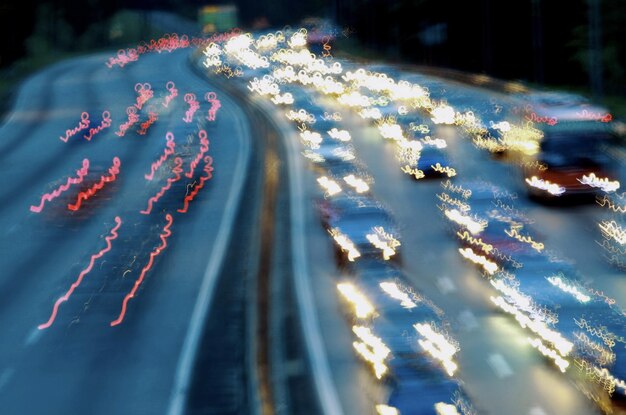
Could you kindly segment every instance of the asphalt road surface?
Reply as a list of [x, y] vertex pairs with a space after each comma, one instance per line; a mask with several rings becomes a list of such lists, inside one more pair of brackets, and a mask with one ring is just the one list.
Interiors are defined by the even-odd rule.
[[[180, 396], [181, 381], [193, 368], [189, 355], [205, 323], [224, 354], [202, 362], [214, 365], [212, 403], [197, 406], [210, 413], [242, 413], [246, 408], [245, 358], [227, 359], [244, 352], [242, 294], [218, 295], [218, 307], [209, 307], [208, 324], [198, 312], [216, 288], [219, 292], [218, 274], [234, 278], [236, 261], [247, 258], [249, 251], [227, 252], [239, 235], [241, 213], [259, 204], [254, 192], [246, 192], [244, 181], [260, 169], [251, 159], [251, 130], [243, 110], [218, 90], [221, 105], [215, 122], [207, 120], [205, 93], [216, 89], [187, 66], [188, 50], [171, 53], [146, 55], [126, 68], [106, 68], [104, 54], [62, 62], [34, 76], [24, 84], [0, 132], [0, 172], [3, 178], [0, 193], [0, 329], [0, 413], [5, 414], [145, 414], [168, 413]], [[413, 181], [399, 170], [391, 144], [383, 142], [375, 129], [357, 117], [346, 117], [342, 126], [351, 132], [357, 155], [375, 179], [373, 194], [391, 208], [402, 228], [405, 267], [416, 288], [447, 313], [461, 347], [459, 376], [478, 410], [487, 414], [577, 415], [597, 413], [597, 409], [562, 375], [528, 346], [525, 332], [509, 317], [497, 312], [488, 299], [494, 292], [478, 271], [459, 256], [456, 241], [447, 234], [437, 206], [438, 180]], [[440, 127], [435, 134], [447, 140], [451, 164], [464, 179], [490, 180], [520, 195], [516, 203], [535, 223], [547, 248], [570, 258], [593, 286], [610, 293], [620, 304], [626, 303], [626, 282], [602, 257], [597, 224], [604, 212], [595, 205], [560, 208], [544, 206], [525, 199], [518, 167], [477, 150], [457, 128]], [[306, 250], [317, 313], [335, 387], [345, 413], [365, 413], [373, 407], [376, 386], [352, 353], [349, 327], [340, 316], [331, 246], [309, 202], [320, 195], [313, 173], [304, 171]], [[418, 75], [413, 80], [429, 87], [434, 98], [445, 98], [458, 109], [486, 113], [496, 105], [513, 105], [506, 96]], [[201, 157], [193, 175], [173, 182], [147, 215], [148, 201], [176, 176], [176, 156], [181, 158], [183, 174], [200, 151], [200, 129], [206, 130], [214, 172], [190, 203], [187, 214], [179, 212], [187, 195], [193, 194], [209, 162]], [[150, 105], [159, 117], [144, 136], [136, 134], [137, 124], [122, 137], [113, 134], [127, 119], [126, 108], [136, 102], [135, 84], [149, 82], [155, 95], [140, 113], [140, 123], [147, 121]], [[64, 142], [59, 138], [78, 124], [82, 111], [88, 112], [94, 128], [105, 110], [111, 112], [112, 126], [86, 141], [81, 131]], [[45, 203], [40, 213], [31, 211], [45, 193], [52, 192], [80, 170], [84, 159], [89, 159], [89, 172], [83, 182]], [[77, 196], [108, 174], [116, 156], [120, 160], [119, 173], [76, 211], [67, 208]], [[172, 132], [177, 150], [157, 170], [152, 181], [144, 177], [166, 148], [167, 133]], [[195, 93], [201, 106], [191, 123], [182, 121], [189, 106], [183, 99], [185, 93]], [[162, 104], [167, 81], [173, 81], [180, 94], [165, 108]], [[307, 371], [303, 360], [284, 362], [283, 370], [293, 374]], [[52, 321], [55, 302], [70, 290], [76, 284]]]
[[[0, 130], [2, 188], [0, 192], [0, 330], [0, 413], [5, 414], [147, 414], [166, 413], [171, 404], [178, 374], [190, 368], [184, 354], [190, 333], [198, 330], [198, 320], [191, 317], [203, 287], [210, 287], [223, 258], [215, 253], [229, 241], [235, 212], [240, 203], [253, 203], [242, 194], [243, 173], [250, 167], [249, 128], [241, 110], [227, 96], [219, 96], [222, 105], [214, 122], [206, 121], [207, 105], [203, 96], [212, 86], [190, 71], [186, 63], [188, 50], [171, 53], [144, 55], [140, 61], [123, 68], [108, 69], [104, 63], [108, 56], [98, 55], [61, 62], [29, 78], [20, 90], [14, 106]], [[206, 129], [214, 172], [189, 205], [188, 213], [180, 213], [185, 195], [191, 194], [204, 174], [205, 162], [202, 158], [190, 179], [183, 175], [155, 204], [150, 214], [141, 214], [150, 199], [173, 177], [174, 157], [182, 157], [184, 175], [199, 151], [199, 129]], [[122, 137], [113, 134], [127, 118], [126, 108], [136, 103], [135, 83], [150, 83], [155, 95], [140, 112], [140, 123], [147, 121], [150, 104], [159, 117], [143, 136], [135, 133], [139, 122]], [[89, 112], [92, 127], [98, 126], [104, 110], [109, 111], [114, 124], [87, 141], [81, 131], [64, 142], [59, 138], [79, 123], [81, 112]], [[79, 183], [46, 204], [40, 213], [31, 212], [30, 205], [38, 205], [43, 194], [51, 192], [76, 174], [86, 157], [89, 161], [89, 174]], [[108, 174], [115, 156], [120, 160], [119, 174], [74, 212], [66, 207], [75, 201], [78, 193]], [[56, 301], [67, 292], [96, 253], [105, 250], [59, 310], [52, 326], [40, 330], [38, 326], [48, 321]], [[167, 132], [173, 133], [177, 151], [157, 170], [151, 182], [144, 177], [165, 150]], [[153, 252], [154, 260], [134, 296], [130, 299], [121, 325], [110, 326], [120, 315], [123, 302], [150, 261]], [[190, 124], [182, 121], [189, 106], [183, 101], [184, 93], [195, 92], [201, 105]], [[162, 104], [167, 81], [173, 81], [180, 94], [165, 108]], [[110, 237], [111, 249], [107, 250], [106, 236]], [[117, 216], [121, 224], [114, 234]]]

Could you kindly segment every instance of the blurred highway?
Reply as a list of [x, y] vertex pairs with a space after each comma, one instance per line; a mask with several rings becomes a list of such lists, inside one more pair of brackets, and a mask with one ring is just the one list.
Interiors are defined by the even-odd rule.
[[[452, 318], [461, 347], [460, 361], [463, 380], [478, 409], [491, 414], [502, 413], [529, 414], [590, 414], [598, 411], [573, 384], [545, 364], [545, 360], [536, 355], [526, 340], [527, 334], [505, 316], [495, 313], [489, 297], [497, 294], [476, 269], [471, 268], [458, 254], [457, 246], [447, 233], [443, 222], [433, 219], [442, 215], [436, 204], [441, 187], [439, 179], [424, 179], [417, 183], [398, 169], [393, 142], [381, 142], [377, 128], [369, 127], [360, 117], [351, 116], [341, 124], [352, 134], [357, 156], [364, 161], [375, 180], [373, 192], [392, 209], [401, 224], [404, 237], [403, 251], [413, 253], [404, 256], [407, 268], [416, 287], [442, 308]], [[621, 304], [626, 303], [626, 284], [621, 273], [607, 263], [599, 243], [601, 237], [597, 224], [606, 215], [597, 205], [555, 206], [544, 205], [527, 200], [523, 186], [523, 176], [517, 163], [494, 159], [487, 152], [477, 149], [457, 127], [439, 126], [431, 134], [446, 140], [450, 163], [464, 180], [487, 180], [517, 194], [516, 207], [526, 212], [528, 217], [535, 222], [546, 247], [558, 255], [570, 259], [583, 274], [587, 283], [608, 293]], [[429, 88], [431, 97], [445, 100], [459, 111], [472, 111], [483, 117], [489, 117], [498, 106], [505, 112], [519, 103], [514, 97], [430, 76], [397, 72], [396, 68], [381, 66], [371, 68]], [[626, 179], [619, 149], [607, 149], [619, 166], [620, 181]], [[329, 111], [342, 110], [337, 106], [328, 106]], [[390, 187], [379, 183], [394, 183]]]
[[[253, 45], [245, 38], [225, 45], [226, 57], [218, 46], [205, 49], [206, 62], [200, 61], [212, 71], [221, 72], [231, 64], [249, 65], [250, 73], [243, 73], [245, 85], [262, 99], [276, 103], [276, 110], [268, 109], [277, 118], [287, 116], [301, 133], [286, 140], [301, 141], [301, 150], [312, 169], [305, 174], [306, 193], [316, 204], [320, 200], [341, 212], [341, 196], [333, 197], [334, 190], [324, 180], [341, 190], [347, 181], [338, 167], [349, 168], [349, 147], [328, 139], [325, 133], [332, 127], [344, 129], [351, 135], [360, 177], [372, 176], [374, 184], [365, 198], [373, 203], [379, 201], [388, 206], [399, 224], [403, 264], [413, 287], [445, 312], [460, 348], [458, 377], [479, 413], [546, 414], [591, 414], [599, 411], [571, 379], [560, 374], [529, 344], [529, 335], [511, 318], [498, 312], [491, 300], [499, 295], [478, 270], [459, 256], [458, 246], [441, 217], [436, 194], [442, 191], [439, 179], [413, 180], [398, 169], [398, 146], [418, 142], [419, 134], [407, 133], [408, 138], [381, 141], [382, 125], [361, 119], [378, 108], [386, 114], [394, 114], [395, 105], [371, 104], [385, 94], [406, 93], [410, 85], [428, 89], [428, 99], [450, 104], [459, 115], [469, 111], [484, 120], [514, 120], [513, 111], [524, 103], [520, 98], [413, 73], [405, 73], [386, 65], [364, 65], [365, 72], [352, 62], [342, 60], [343, 69], [335, 72], [336, 60], [313, 60], [302, 50], [296, 32], [285, 41], [291, 49], [281, 49], [273, 56], [263, 48], [272, 50], [270, 34]], [[491, 182], [513, 194], [514, 206], [538, 229], [537, 238], [543, 242], [551, 257], [563, 258], [582, 274], [582, 284], [611, 293], [618, 305], [623, 303], [623, 283], [618, 273], [601, 260], [603, 253], [597, 242], [602, 238], [597, 226], [604, 214], [597, 205], [551, 206], [527, 200], [522, 169], [515, 159], [497, 158], [473, 145], [471, 136], [459, 127], [436, 126], [428, 135], [446, 141], [447, 165], [454, 167], [461, 184], [475, 180]], [[355, 271], [334, 269], [328, 266], [332, 254], [322, 250], [323, 236], [313, 227], [305, 233], [312, 248], [308, 253], [315, 280], [319, 319], [333, 378], [344, 412], [363, 413], [388, 397], [353, 368], [352, 360], [342, 353], [351, 346], [331, 311], [342, 307], [335, 302], [335, 278], [352, 278], [360, 282], [360, 273], [369, 266], [356, 259]], [[392, 127], [408, 128], [408, 120], [425, 120], [434, 108], [424, 105], [422, 114], [398, 115], [400, 126], [389, 120]], [[616, 146], [603, 149], [618, 167], [618, 179], [624, 179], [622, 151]], [[265, 54], [277, 63], [266, 66], [256, 53]], [[342, 162], [330, 157], [334, 149], [346, 155]], [[387, 78], [379, 78], [376, 72], [386, 73], [394, 80], [388, 90]], [[344, 252], [351, 252], [348, 244], [334, 238]], [[364, 393], [358, 409], [352, 396]], [[425, 388], [417, 392], [426, 397], [435, 392]], [[404, 90], [397, 84], [399, 80], [412, 82]], [[414, 101], [406, 114], [421, 106]], [[347, 331], [356, 318], [349, 315]], [[363, 359], [374, 364], [371, 355]], [[361, 110], [361, 118], [351, 115]], [[411, 411], [411, 403], [403, 410]]]
[[[497, 313], [488, 298], [497, 294], [477, 269], [471, 267], [458, 254], [458, 246], [445, 230], [435, 194], [441, 192], [440, 179], [426, 179], [416, 182], [398, 169], [393, 142], [381, 142], [378, 130], [357, 116], [352, 116], [328, 100], [318, 99], [318, 103], [328, 112], [340, 111], [344, 118], [340, 124], [352, 134], [357, 157], [363, 161], [374, 178], [373, 193], [392, 209], [401, 226], [405, 266], [416, 288], [443, 309], [450, 318], [461, 346], [460, 359], [462, 381], [480, 413], [493, 414], [591, 414], [599, 412], [569, 380], [560, 375], [532, 350], [526, 340], [527, 334], [506, 316]], [[584, 206], [562, 209], [539, 205], [525, 199], [518, 165], [493, 160], [488, 153], [477, 149], [455, 127], [441, 126], [431, 133], [446, 140], [450, 163], [465, 180], [490, 180], [521, 195], [516, 201], [521, 208], [529, 210], [529, 216], [542, 225], [539, 229], [556, 228], [548, 236], [546, 245], [566, 253], [569, 258], [575, 259], [600, 254], [591, 234], [579, 241], [581, 228], [588, 234], [595, 232], [590, 225], [601, 213], [597, 206]], [[407, 75], [405, 79], [427, 86], [435, 97], [441, 93], [453, 106], [487, 113], [495, 105], [514, 105], [507, 96], [422, 75]], [[356, 383], [361, 390], [371, 389], [358, 373], [347, 374], [348, 370], [336, 361], [335, 383], [348, 394]], [[341, 343], [337, 330], [330, 334], [330, 325], [323, 325], [330, 351], [350, 347]], [[573, 251], [565, 250], [562, 244], [552, 243], [555, 236], [559, 235], [577, 248]], [[594, 270], [605, 270], [606, 275], [620, 275], [598, 260]], [[319, 301], [331, 302], [333, 286], [329, 288]], [[578, 216], [587, 217], [587, 230], [581, 225]], [[311, 197], [315, 196], [315, 186], [311, 178]], [[346, 407], [352, 407], [352, 400], [346, 399]], [[325, 309], [338, 307], [329, 303]], [[374, 66], [373, 70], [386, 69]], [[318, 270], [318, 276], [325, 272]]]
[[[182, 121], [188, 106], [182, 99], [185, 93], [195, 93], [201, 101], [211, 86], [188, 69], [185, 51], [164, 55], [150, 55], [131, 67], [113, 70], [105, 66], [106, 55], [96, 55], [62, 62], [33, 76], [22, 87], [14, 107], [0, 131], [3, 186], [0, 192], [0, 261], [1, 277], [0, 325], [3, 335], [0, 344], [0, 412], [4, 414], [145, 414], [166, 413], [181, 384], [191, 376], [190, 354], [205, 323], [198, 300], [204, 296], [210, 300], [236, 220], [235, 216], [241, 203], [254, 210], [254, 192], [244, 193], [245, 174], [255, 168], [251, 163], [249, 126], [243, 113], [228, 97], [219, 95], [222, 105], [216, 121], [207, 123], [204, 103], [190, 124]], [[166, 147], [166, 133], [172, 132], [185, 173], [199, 150], [199, 130], [206, 129], [214, 173], [190, 203], [188, 213], [180, 213], [184, 199], [199, 182], [206, 164], [201, 160], [191, 179], [184, 176], [158, 201], [148, 216], [140, 213], [172, 175], [173, 155], [157, 170], [152, 182], [144, 178]], [[94, 183], [109, 169], [115, 156], [121, 160], [119, 176], [74, 212], [66, 207], [76, 199], [74, 188], [45, 204], [41, 213], [30, 212], [30, 206], [39, 204], [41, 196], [62, 184], [79, 169], [84, 158], [89, 159], [89, 174], [78, 190]], [[230, 358], [213, 364], [216, 373], [230, 373], [230, 388], [222, 388], [222, 406], [238, 412], [245, 404], [242, 347], [231, 349]], [[114, 133], [127, 118], [126, 108], [136, 103], [135, 83], [150, 82], [155, 95], [140, 112], [140, 122], [146, 122], [149, 107], [160, 115], [144, 136], [134, 133], [139, 123], [120, 138]], [[122, 219], [117, 238], [111, 239], [111, 249], [98, 259], [68, 300], [61, 304], [53, 326], [40, 330], [37, 326], [48, 321], [55, 303], [89, 264], [90, 257], [106, 247], [105, 238], [114, 226], [116, 217]], [[58, 138], [78, 123], [82, 111], [87, 111], [95, 128], [104, 110], [109, 111], [114, 124], [87, 141], [82, 130], [65, 143]], [[119, 316], [123, 301], [150, 260], [150, 253], [160, 245], [168, 214], [172, 216], [171, 232], [135, 296], [130, 299], [124, 320], [116, 327], [109, 326]], [[245, 328], [220, 319], [223, 331], [222, 346], [241, 338]], [[180, 94], [166, 108], [162, 105], [167, 81], [173, 81]], [[218, 293], [240, 310], [243, 294]]]
[[[339, 103], [338, 96], [282, 81], [279, 86], [293, 93], [293, 107], [317, 114], [317, 123], [285, 117], [285, 102], [272, 106], [267, 96], [284, 99], [274, 89], [251, 40], [235, 37], [225, 55], [260, 65], [241, 78], [232, 77], [246, 65], [227, 67], [217, 43], [205, 58], [217, 67], [207, 71], [204, 55], [184, 50], [142, 54], [138, 61], [110, 68], [105, 65], [108, 55], [95, 55], [61, 62], [26, 80], [0, 131], [1, 188], [0, 193], [0, 329], [0, 414], [152, 414], [209, 413], [388, 414], [375, 406], [390, 401], [408, 378], [408, 391], [437, 406], [452, 397], [442, 395], [456, 389], [455, 406], [466, 396], [479, 414], [579, 415], [600, 413], [569, 376], [564, 375], [529, 345], [529, 333], [490, 301], [499, 294], [480, 270], [461, 256], [440, 208], [441, 177], [415, 180], [398, 168], [398, 142], [381, 139], [380, 128]], [[374, 273], [388, 258], [341, 265], [341, 253], [328, 234], [334, 217], [325, 217], [320, 206], [335, 203], [319, 178], [337, 168], [340, 181], [351, 163], [314, 162], [320, 144], [350, 153], [372, 187], [354, 199], [387, 206], [397, 226], [401, 257], [389, 275], [407, 275], [410, 297], [436, 311], [427, 321], [451, 338], [458, 369], [444, 373], [438, 360], [409, 348], [380, 359], [396, 372], [379, 382], [356, 355], [355, 326], [403, 322], [399, 313], [382, 310], [368, 321], [351, 315], [337, 291], [339, 280], [374, 285], [360, 274]], [[626, 304], [626, 283], [621, 273], [607, 263], [598, 224], [610, 216], [597, 204], [556, 206], [529, 200], [518, 161], [494, 156], [474, 145], [466, 129], [436, 124], [430, 134], [447, 142], [445, 157], [463, 183], [473, 180], [489, 181], [514, 194], [515, 208], [525, 213], [550, 255], [569, 260], [584, 282], [619, 304]], [[459, 112], [471, 111], [483, 120], [506, 119], [521, 102], [515, 97], [378, 64], [366, 67], [429, 89], [430, 99], [449, 103]], [[617, 167], [619, 181], [626, 180], [625, 151], [613, 145], [603, 149]], [[88, 130], [73, 131], [86, 111], [94, 128], [107, 119], [107, 110], [113, 125], [84, 138]], [[352, 137], [349, 147], [322, 130], [339, 125]], [[403, 331], [390, 338], [410, 344], [417, 348], [416, 333]], [[288, 46], [297, 51], [307, 43], [295, 33]], [[179, 25], [167, 16], [152, 16], [163, 24]], [[136, 114], [140, 117], [126, 132], [122, 126]], [[336, 71], [324, 81], [336, 88]], [[426, 120], [423, 108], [408, 116]], [[315, 128], [324, 134], [316, 148]], [[341, 61], [347, 71], [357, 67], [349, 61]], [[153, 92], [142, 107], [141, 93]], [[371, 364], [379, 357], [362, 353]], [[80, 182], [64, 186], [69, 176]], [[421, 311], [407, 317], [416, 323]], [[228, 74], [227, 80], [210, 71]]]

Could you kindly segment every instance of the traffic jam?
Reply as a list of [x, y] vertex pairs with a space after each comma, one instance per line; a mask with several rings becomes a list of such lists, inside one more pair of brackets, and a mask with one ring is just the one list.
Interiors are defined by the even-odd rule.
[[[441, 186], [433, 202], [440, 215], [425, 220], [438, 221], [464, 261], [482, 274], [481, 283], [496, 291], [489, 299], [494, 310], [525, 331], [528, 345], [558, 373], [569, 377], [599, 409], [610, 414], [615, 403], [626, 396], [626, 315], [619, 302], [585, 279], [572, 261], [553, 250], [528, 213], [526, 200], [549, 206], [590, 200], [604, 216], [596, 225], [599, 238], [597, 246], [612, 266], [623, 267], [626, 253], [625, 204], [615, 172], [605, 154], [614, 134], [612, 114], [571, 94], [524, 91], [510, 104], [489, 102], [483, 107], [469, 108], [459, 100], [459, 110], [435, 80], [390, 66], [360, 65], [349, 59], [331, 58], [327, 42], [319, 54], [313, 53], [306, 29], [260, 33], [242, 33], [207, 44], [195, 57], [196, 65], [211, 76], [223, 76], [275, 106], [300, 137], [301, 153], [320, 188], [312, 203], [334, 249], [337, 269], [336, 291], [352, 333], [354, 353], [370, 368], [371, 374], [388, 392], [374, 408], [381, 415], [435, 413], [441, 415], [478, 413], [463, 384], [463, 368], [456, 362], [462, 346], [445, 311], [414, 287], [404, 265], [408, 256], [420, 254], [405, 249], [406, 231], [393, 212], [377, 195], [374, 175], [353, 144], [354, 134], [347, 119], [355, 119], [376, 130], [380, 141], [393, 151], [397, 168], [415, 187], [435, 181]], [[449, 149], [448, 141], [436, 133], [442, 125], [453, 130], [494, 163], [514, 164], [520, 176], [515, 192], [495, 177], [464, 177]]]

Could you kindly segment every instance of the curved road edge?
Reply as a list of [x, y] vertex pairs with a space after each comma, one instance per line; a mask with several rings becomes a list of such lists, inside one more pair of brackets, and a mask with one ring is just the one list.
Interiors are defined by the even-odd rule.
[[[167, 411], [167, 415], [181, 415], [185, 413], [195, 361], [198, 355], [199, 347], [203, 331], [203, 326], [209, 312], [215, 289], [226, 255], [226, 251], [232, 236], [238, 207], [243, 195], [245, 179], [251, 157], [251, 147], [248, 133], [237, 137], [241, 145], [241, 150], [237, 158], [237, 165], [241, 167], [235, 170], [234, 184], [228, 196], [224, 215], [224, 219], [220, 225], [216, 238], [216, 245], [210, 256], [208, 265], [205, 271], [184, 342], [182, 351], [178, 361], [172, 390]], [[243, 131], [249, 131], [247, 122], [245, 121], [242, 113], [238, 120]]]
[[[321, 334], [320, 323], [312, 292], [310, 268], [307, 254], [306, 230], [304, 212], [305, 186], [303, 174], [304, 168], [301, 155], [297, 147], [297, 140], [292, 139], [293, 131], [286, 121], [277, 117], [273, 107], [256, 97], [244, 96], [239, 88], [233, 88], [233, 97], [237, 91], [240, 99], [245, 100], [263, 115], [270, 125], [271, 124], [282, 140], [287, 154], [287, 162], [289, 194], [289, 212], [291, 227], [291, 235], [292, 271], [302, 335], [304, 339], [309, 366], [311, 370], [319, 407], [324, 415], [343, 415], [344, 411], [337, 393], [337, 389], [330, 370], [329, 361]], [[196, 73], [208, 79], [205, 73], [197, 65], [194, 59], [194, 54], [190, 54], [189, 64]], [[178, 415], [178, 413], [171, 413], [168, 415]]]

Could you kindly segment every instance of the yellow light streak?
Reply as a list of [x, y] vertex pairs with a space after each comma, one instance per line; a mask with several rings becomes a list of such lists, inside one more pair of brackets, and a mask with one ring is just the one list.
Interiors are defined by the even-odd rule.
[[267, 76], [260, 79], [256, 77], [248, 83], [248, 87], [251, 91], [256, 92], [260, 95], [263, 96], [269, 95], [274, 96], [280, 93], [280, 89], [277, 83], [276, 84], [270, 76]]
[[409, 129], [412, 131], [417, 132], [421, 134], [427, 134], [431, 131], [430, 130], [429, 126], [425, 124], [418, 124], [414, 122], [410, 122], [412, 123], [409, 123]]
[[434, 405], [436, 415], [461, 415], [457, 410], [457, 408], [453, 405], [441, 402], [439, 402]]
[[441, 104], [433, 109], [431, 112], [431, 120], [436, 124], [444, 124], [451, 125], [455, 123], [455, 113], [454, 109], [450, 106], [445, 104]]
[[345, 105], [349, 107], [363, 107], [363, 108], [371, 106], [370, 102], [367, 96], [362, 95], [355, 91], [351, 91], [353, 92], [341, 94], [337, 100], [340, 104]]
[[360, 116], [364, 119], [368, 119], [379, 120], [382, 118], [382, 114], [378, 108], [373, 107], [371, 108], [365, 108], [359, 111], [358, 114]]
[[344, 298], [353, 306], [355, 313], [356, 317], [363, 319], [368, 317], [374, 314], [375, 310], [373, 306], [365, 296], [360, 292], [357, 289], [353, 284], [349, 283], [337, 283], [337, 288]]
[[579, 301], [585, 303], [590, 301], [591, 297], [583, 293], [575, 286], [568, 284], [563, 280], [561, 276], [556, 275], [554, 276], [547, 277], [547, 279], [550, 283], [563, 291], [572, 295]]
[[583, 175], [581, 179], [576, 179], [581, 183], [587, 185], [591, 187], [598, 188], [607, 193], [614, 192], [620, 188], [620, 182], [616, 180], [617, 181], [611, 181], [607, 178], [603, 178], [597, 177], [595, 173], [591, 173], [588, 175]]
[[302, 154], [308, 159], [314, 163], [323, 163], [326, 159], [321, 155], [320, 154], [309, 149], [306, 149]]
[[395, 299], [400, 301], [401, 306], [405, 308], [410, 309], [417, 307], [417, 305], [409, 296], [406, 292], [402, 291], [396, 283], [392, 282], [383, 282], [379, 284], [379, 285], [383, 291], [387, 293], [391, 297]]
[[497, 153], [505, 151], [507, 147], [500, 141], [491, 137], [483, 137], [478, 135], [473, 138], [473, 142], [479, 149], [483, 149], [488, 151], [492, 153]]
[[320, 148], [319, 147], [323, 140], [322, 135], [317, 132], [313, 132], [309, 130], [306, 130], [302, 132], [301, 131], [300, 136], [305, 143], [307, 145], [314, 149]]
[[427, 136], [420, 140], [424, 145], [430, 145], [436, 147], [436, 148], [441, 149], [447, 148], [447, 143], [445, 140], [438, 138], [433, 139], [429, 136]]
[[379, 337], [375, 336], [368, 327], [355, 325], [353, 327], [353, 331], [361, 341], [353, 341], [353, 346], [363, 359], [370, 363], [372, 366], [376, 377], [379, 379], [389, 370], [385, 364], [385, 360], [390, 354], [390, 350]]
[[316, 122], [315, 115], [312, 114], [303, 109], [302, 109], [295, 111], [293, 110], [289, 110], [286, 114], [286, 116], [289, 120], [294, 121], [309, 123], [314, 123]]
[[454, 185], [450, 180], [446, 180], [446, 181], [442, 183], [442, 187], [446, 190], [447, 190], [453, 193], [460, 193], [463, 198], [468, 199], [472, 196], [472, 191], [468, 189], [466, 189], [459, 185]]
[[498, 296], [499, 297], [490, 297], [491, 300], [503, 310], [508, 313], [513, 315], [522, 328], [528, 328], [543, 339], [552, 344], [559, 353], [564, 357], [568, 355], [573, 348], [573, 344], [564, 338], [563, 338], [561, 334], [548, 328], [544, 322], [533, 320], [523, 313], [516, 307], [510, 304], [502, 297]]
[[620, 343], [626, 343], [626, 339], [613, 333], [608, 331], [605, 327], [601, 327], [597, 328], [592, 326], [583, 318], [578, 319], [574, 318], [575, 324], [582, 329], [584, 329], [593, 336], [600, 338], [609, 348], [613, 348], [618, 340]]
[[287, 93], [283, 94], [277, 94], [271, 98], [272, 102], [277, 105], [282, 104], [290, 105], [294, 103], [294, 99], [291, 93]]
[[626, 244], [626, 230], [619, 225], [616, 221], [608, 221], [604, 220], [599, 223], [599, 226], [604, 237], [608, 239], [612, 239], [621, 245]]
[[440, 362], [450, 377], [452, 376], [458, 367], [458, 366], [452, 359], [458, 350], [455, 346], [448, 341], [442, 334], [438, 333], [427, 323], [417, 323], [413, 326], [416, 330], [423, 338], [418, 340], [418, 344], [433, 357]]
[[358, 178], [353, 174], [344, 177], [343, 180], [350, 186], [354, 188], [357, 193], [361, 194], [369, 191], [370, 189], [369, 185], [362, 179]]
[[331, 235], [336, 242], [344, 252], [346, 252], [348, 256], [348, 260], [352, 262], [357, 258], [361, 256], [361, 254], [356, 247], [352, 241], [345, 235], [341, 233], [339, 229], [334, 228], [329, 231]]
[[351, 141], [351, 136], [348, 130], [340, 130], [336, 128], [331, 128], [333, 129], [327, 131], [330, 137], [336, 139], [340, 141], [346, 142]]
[[453, 177], [457, 174], [455, 169], [451, 167], [447, 166], [443, 166], [439, 163], [434, 164], [436, 165], [431, 165], [431, 168], [436, 171], [445, 174], [449, 177]]
[[445, 216], [450, 220], [464, 227], [471, 233], [475, 235], [481, 233], [485, 229], [487, 225], [487, 221], [482, 221], [476, 220], [467, 215], [463, 214], [459, 210], [455, 209], [445, 209], [444, 212]]
[[419, 160], [423, 146], [419, 141], [411, 141], [401, 138], [396, 143], [396, 156], [400, 161], [412, 166], [416, 166]]
[[272, 33], [269, 34], [260, 36], [255, 42], [255, 47], [259, 50], [264, 50], [275, 49], [277, 46], [280, 38]]
[[401, 167], [401, 171], [405, 173], [406, 174], [411, 175], [416, 179], [421, 179], [425, 177], [425, 175], [423, 171], [418, 169], [419, 168], [413, 168], [408, 165], [404, 165], [406, 166]]
[[[382, 137], [386, 139], [391, 139], [397, 141], [407, 140], [406, 139], [402, 130], [402, 127], [394, 121], [390, 122], [389, 121], [385, 121], [378, 126], [379, 131]], [[420, 142], [414, 141], [415, 144]], [[420, 151], [421, 149], [421, 143], [420, 145]]]
[[554, 183], [539, 178], [535, 176], [530, 177], [532, 178], [526, 178], [525, 181], [531, 186], [548, 192], [553, 195], [558, 196], [562, 195], [566, 190], [565, 188]]
[[507, 149], [517, 151], [527, 155], [535, 155], [539, 150], [539, 144], [544, 134], [539, 130], [535, 128], [526, 126], [518, 126], [512, 125], [510, 129], [506, 131], [503, 131], [501, 140], [503, 144]]
[[491, 128], [504, 132], [509, 132], [512, 128], [511, 124], [507, 121], [502, 121], [495, 123], [492, 121], [489, 122]]
[[622, 214], [626, 213], [626, 206], [622, 206], [618, 205], [611, 201], [609, 197], [605, 195], [602, 199], [597, 199], [596, 201], [600, 206], [605, 207], [605, 206], [614, 212]]
[[471, 210], [471, 209], [470, 205], [456, 198], [452, 197], [447, 193], [444, 192], [436, 195], [438, 199], [439, 199], [443, 202], [456, 207], [460, 211], [464, 213], [465, 213]]
[[566, 360], [561, 357], [556, 351], [544, 345], [540, 339], [536, 338], [527, 338], [527, 340], [532, 347], [540, 351], [543, 355], [552, 359], [557, 367], [565, 374], [566, 370], [570, 363]]
[[581, 344], [585, 347], [593, 352], [597, 355], [598, 363], [604, 366], [614, 364], [616, 355], [608, 349], [590, 339], [585, 333], [579, 332], [575, 332], [574, 335]]
[[485, 257], [481, 255], [476, 254], [471, 248], [459, 248], [459, 251], [462, 256], [477, 264], [482, 266], [485, 271], [490, 275], [493, 275], [498, 269], [497, 264], [489, 260]]
[[478, 247], [486, 253], [490, 253], [493, 249], [493, 245], [483, 242], [481, 238], [476, 238], [470, 235], [468, 231], [462, 231], [464, 232], [457, 231], [456, 234], [460, 239]]
[[529, 236], [520, 235], [519, 230], [523, 226], [519, 225], [511, 225], [510, 229], [504, 230], [505, 234], [521, 242], [530, 244], [531, 247], [537, 251], [540, 252], [545, 248], [544, 244], [535, 241]]
[[401, 245], [399, 241], [391, 234], [386, 232], [383, 227], [376, 227], [373, 229], [375, 233], [371, 233], [365, 236], [371, 244], [382, 251], [383, 257], [385, 260], [389, 260], [393, 256], [396, 254], [396, 249]]
[[330, 179], [326, 176], [322, 176], [317, 179], [317, 181], [320, 185], [327, 193], [329, 196], [333, 196], [341, 192], [343, 190], [342, 189], [334, 180]]
[[306, 46], [307, 40], [307, 33], [306, 29], [300, 29], [291, 36], [287, 42], [289, 46], [293, 49], [300, 48]]
[[394, 407], [382, 404], [378, 404], [377, 406], [376, 404], [376, 410], [378, 414], [379, 415], [400, 415], [400, 412]]

